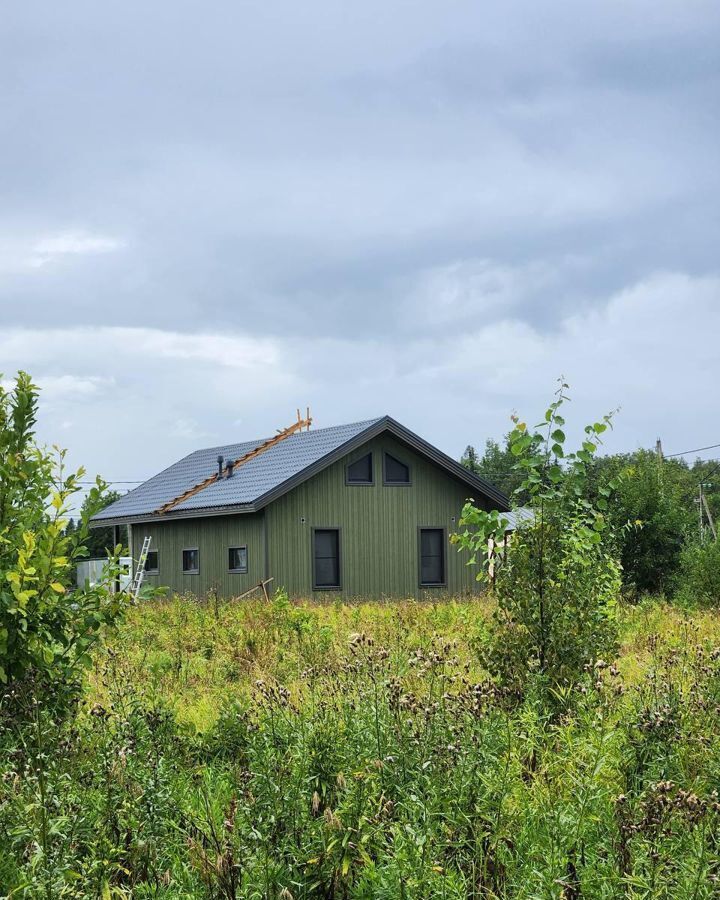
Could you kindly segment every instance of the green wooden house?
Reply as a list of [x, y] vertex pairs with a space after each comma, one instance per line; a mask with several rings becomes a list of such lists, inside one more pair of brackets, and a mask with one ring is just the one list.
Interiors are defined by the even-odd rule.
[[505, 495], [387, 415], [373, 420], [317, 430], [288, 429], [274, 438], [195, 451], [122, 497], [95, 517], [95, 526], [128, 524], [132, 555], [137, 559], [145, 537], [152, 537], [146, 567], [146, 583], [201, 595], [213, 590], [226, 597], [236, 596], [271, 578], [273, 588], [284, 587], [292, 597], [418, 597], [465, 594], [477, 590], [476, 573], [449, 542], [467, 498], [486, 508], [509, 509]]

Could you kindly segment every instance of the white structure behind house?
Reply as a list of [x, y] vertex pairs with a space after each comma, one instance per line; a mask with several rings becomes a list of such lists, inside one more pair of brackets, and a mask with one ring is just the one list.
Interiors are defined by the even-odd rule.
[[[107, 558], [95, 558], [97, 559], [82, 560], [77, 563], [76, 583], [78, 588], [92, 587], [108, 579], [105, 571], [107, 564]], [[132, 573], [132, 557], [121, 557], [120, 561], [122, 568], [122, 572], [120, 576], [120, 590], [124, 591], [130, 587]], [[114, 582], [108, 586], [114, 591]]]

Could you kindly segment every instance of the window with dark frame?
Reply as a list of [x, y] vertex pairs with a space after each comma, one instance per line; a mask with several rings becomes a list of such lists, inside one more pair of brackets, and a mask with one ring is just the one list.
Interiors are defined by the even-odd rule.
[[368, 453], [348, 465], [346, 471], [346, 484], [359, 485], [373, 484], [373, 464], [372, 453]]
[[314, 529], [313, 534], [313, 589], [340, 589], [341, 585], [340, 570], [340, 539], [339, 530], [334, 528]]
[[184, 574], [197, 574], [199, 571], [199, 548], [192, 548], [182, 550], [182, 570]]
[[391, 454], [386, 452], [384, 455], [384, 483], [387, 485], [397, 485], [410, 484], [410, 470], [409, 466], [398, 459]]
[[248, 572], [248, 567], [247, 546], [239, 546], [228, 548], [228, 571], [231, 573], [237, 573], [244, 574]]
[[420, 585], [426, 587], [446, 585], [445, 558], [445, 532], [443, 528], [421, 528], [419, 541], [420, 557]]
[[157, 574], [159, 571], [159, 558], [157, 550], [149, 550], [147, 554], [145, 565], [145, 574]]

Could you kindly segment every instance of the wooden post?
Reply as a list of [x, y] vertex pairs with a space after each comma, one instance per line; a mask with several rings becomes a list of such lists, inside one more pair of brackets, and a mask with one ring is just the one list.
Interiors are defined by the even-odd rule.
[[717, 534], [715, 526], [711, 512], [705, 494], [701, 493], [701, 501], [708, 521], [709, 527], [715, 541], [717, 541]]
[[[120, 542], [120, 526], [116, 524], [117, 525], [113, 525], [113, 552]], [[114, 582], [114, 591], [116, 594], [120, 592], [121, 587], [120, 580], [120, 576], [119, 571], [116, 575]]]

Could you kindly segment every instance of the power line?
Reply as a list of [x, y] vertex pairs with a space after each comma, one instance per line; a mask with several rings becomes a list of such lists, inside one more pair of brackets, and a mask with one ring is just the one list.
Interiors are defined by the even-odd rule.
[[702, 477], [700, 484], [702, 484], [716, 472], [720, 467], [720, 461], [713, 469], [712, 469]]
[[696, 453], [711, 449], [720, 448], [720, 443], [708, 446], [689, 450], [671, 454], [663, 454], [665, 458], [672, 458], [674, 457], [688, 455], [692, 453]]

